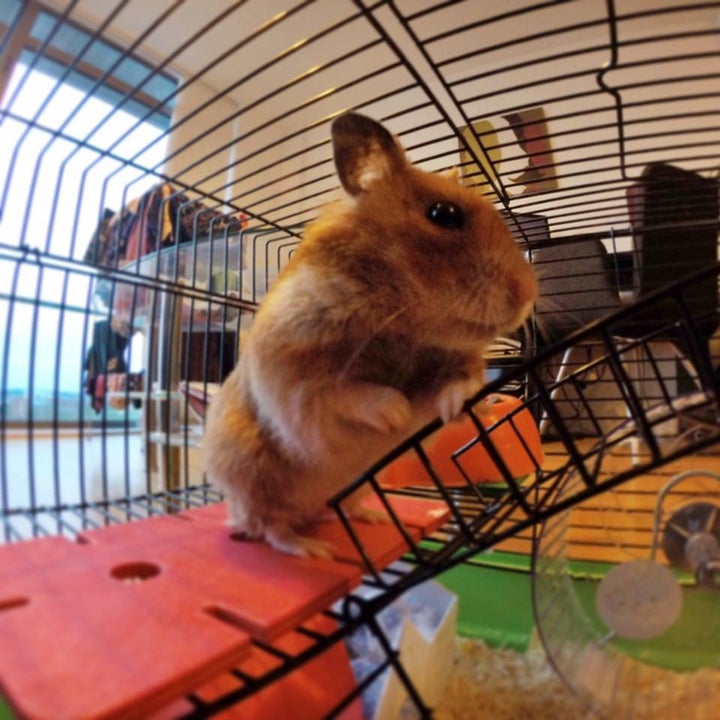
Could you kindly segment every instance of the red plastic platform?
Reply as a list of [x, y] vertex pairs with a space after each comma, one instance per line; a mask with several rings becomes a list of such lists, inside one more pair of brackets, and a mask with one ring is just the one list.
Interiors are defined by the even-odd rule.
[[[177, 716], [189, 692], [222, 694], [234, 677], [222, 673], [237, 666], [247, 672], [279, 661], [266, 655], [250, 641], [256, 639], [298, 653], [307, 638], [292, 631], [301, 624], [329, 622], [317, 614], [348, 593], [362, 578], [360, 556], [338, 520], [319, 523], [312, 534], [332, 542], [336, 560], [300, 558], [278, 553], [264, 543], [238, 541], [226, 523], [226, 507], [221, 504], [87, 532], [75, 542], [53, 537], [0, 547], [0, 689], [20, 716], [35, 719], [161, 717]], [[327, 712], [351, 691], [352, 676], [342, 642], [272, 686], [241, 703], [247, 718], [262, 717], [269, 707], [276, 717], [278, 704], [290, 707], [299, 700], [316, 714], [323, 702]], [[375, 567], [385, 567], [407, 551], [407, 544], [393, 525], [353, 523]], [[435, 531], [448, 517], [443, 503], [396, 497], [392, 505], [414, 539]], [[321, 683], [314, 672], [330, 666], [340, 682]]]

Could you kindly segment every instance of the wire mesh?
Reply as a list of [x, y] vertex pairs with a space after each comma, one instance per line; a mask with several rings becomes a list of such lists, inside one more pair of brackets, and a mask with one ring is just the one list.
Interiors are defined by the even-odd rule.
[[[379, 119], [398, 136], [413, 161], [427, 171], [460, 167], [464, 181], [495, 201], [538, 272], [543, 295], [527, 331], [498, 345], [488, 360], [495, 380], [464, 411], [474, 431], [440, 466], [430, 450], [441, 427], [438, 421], [373, 467], [332, 503], [339, 510], [352, 492], [366, 486], [383, 502], [394, 494], [440, 498], [451, 516], [431, 542], [407, 541], [411, 569], [389, 575], [367, 559], [367, 582], [385, 590], [364, 608], [367, 619], [407, 588], [482, 550], [521, 537], [529, 548], [534, 526], [572, 504], [717, 442], [717, 282], [718, 12], [718, 2], [520, 2], [506, 3], [306, 0], [298, 2], [145, 3], [133, 0], [50, 2], [8, 0], [0, 6], [2, 160], [0, 164], [0, 327], [0, 537], [6, 541], [81, 530], [216, 501], [220, 497], [205, 485], [197, 446], [202, 436], [202, 401], [233, 367], [255, 310], [321, 207], [340, 196], [329, 143], [329, 120], [351, 108]], [[392, 462], [413, 456], [424, 482], [391, 491], [380, 480]], [[487, 423], [487, 404], [509, 388], [521, 401], [510, 413]], [[479, 484], [469, 468], [480, 450], [498, 472], [494, 483]], [[519, 477], [496, 441], [506, 433], [529, 466]], [[529, 446], [522, 413], [530, 413], [544, 441], [542, 458]], [[570, 471], [581, 479], [575, 494], [558, 499], [557, 490]], [[217, 712], [231, 702], [205, 703], [195, 697], [193, 713]]]

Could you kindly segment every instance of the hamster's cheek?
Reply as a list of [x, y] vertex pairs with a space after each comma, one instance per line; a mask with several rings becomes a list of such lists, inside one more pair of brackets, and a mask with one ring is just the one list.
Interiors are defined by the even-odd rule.
[[514, 281], [515, 295], [517, 304], [522, 308], [529, 307], [531, 308], [539, 293], [539, 288], [533, 267], [523, 260], [515, 276]]
[[524, 321], [532, 309], [534, 300], [534, 294], [511, 279], [503, 281], [498, 278], [490, 281], [478, 292], [474, 319], [478, 327], [485, 327], [490, 337], [514, 330]]

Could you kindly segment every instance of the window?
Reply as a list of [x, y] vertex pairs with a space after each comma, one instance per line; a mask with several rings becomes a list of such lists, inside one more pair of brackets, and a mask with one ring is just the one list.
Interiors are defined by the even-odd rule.
[[[107, 317], [107, 311], [93, 305], [94, 271], [81, 260], [105, 210], [119, 211], [126, 202], [156, 184], [163, 162], [175, 81], [138, 59], [124, 55], [122, 50], [32, 3], [0, 0], [0, 44], [14, 60], [11, 72], [1, 79], [3, 95], [0, 109], [0, 321], [0, 385], [5, 394], [0, 399], [5, 422], [76, 421], [81, 411], [91, 421], [94, 413], [84, 406], [83, 367], [95, 320]], [[131, 366], [138, 363], [139, 347], [131, 343]]]

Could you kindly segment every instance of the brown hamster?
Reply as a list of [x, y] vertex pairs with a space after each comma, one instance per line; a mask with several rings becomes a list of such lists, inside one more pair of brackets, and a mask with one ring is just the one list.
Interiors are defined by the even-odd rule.
[[[279, 550], [299, 554], [329, 555], [327, 546], [297, 534], [324, 514], [327, 500], [403, 439], [439, 415], [448, 422], [460, 413], [464, 402], [484, 385], [483, 350], [494, 337], [517, 328], [529, 313], [537, 292], [536, 278], [498, 212], [476, 192], [460, 184], [456, 174], [430, 174], [410, 165], [398, 141], [379, 123], [353, 112], [338, 117], [332, 124], [334, 158], [339, 178], [350, 198], [328, 206], [306, 230], [303, 241], [263, 301], [241, 349], [240, 361], [211, 403], [206, 424], [204, 447], [208, 479], [226, 493], [231, 524], [251, 538], [263, 538]], [[370, 515], [356, 503], [349, 513], [360, 518]]]

